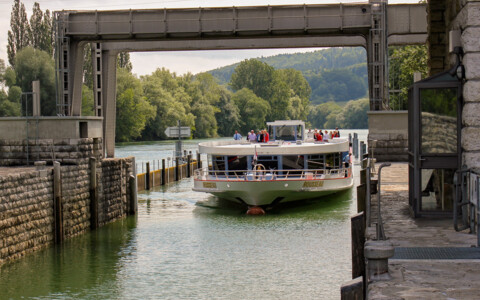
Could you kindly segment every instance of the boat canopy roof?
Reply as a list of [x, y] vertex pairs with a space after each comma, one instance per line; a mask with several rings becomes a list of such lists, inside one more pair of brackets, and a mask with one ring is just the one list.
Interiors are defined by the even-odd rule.
[[304, 122], [300, 120], [277, 120], [273, 122], [266, 122], [267, 126], [295, 126], [299, 125], [305, 127], [305, 122]]

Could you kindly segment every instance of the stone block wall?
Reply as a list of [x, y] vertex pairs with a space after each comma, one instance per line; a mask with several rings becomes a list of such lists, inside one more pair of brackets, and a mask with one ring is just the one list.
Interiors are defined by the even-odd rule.
[[369, 126], [368, 143], [370, 156], [375, 158], [379, 162], [404, 162], [408, 161], [408, 111], [371, 111], [368, 112]]
[[42, 248], [46, 245], [52, 244], [54, 239], [53, 188], [53, 176], [51, 171], [32, 171], [25, 173], [4, 176], [0, 176], [0, 264], [7, 259], [16, 259], [24, 255], [28, 252], [34, 251]]
[[54, 161], [58, 161], [63, 165], [67, 164], [74, 165], [87, 162], [89, 157], [95, 157], [98, 159], [102, 158], [102, 138], [83, 138], [81, 139], [50, 139], [28, 140], [0, 140], [0, 166], [16, 166], [27, 165], [27, 155], [30, 163], [34, 161], [45, 161], [50, 164]]
[[[0, 265], [6, 261], [13, 260], [54, 243], [55, 239], [54, 175], [52, 166], [41, 170], [36, 170], [32, 168], [3, 168], [0, 174]], [[130, 175], [134, 175], [134, 158], [121, 158], [101, 160], [96, 163], [97, 179], [98, 209], [98, 222], [100, 226], [126, 216], [130, 211], [131, 204], [134, 200], [131, 195], [128, 182]], [[71, 165], [61, 166], [61, 197], [63, 220], [63, 238], [69, 238], [85, 232], [91, 227], [91, 216], [90, 173], [89, 164], [84, 162], [77, 165]]]

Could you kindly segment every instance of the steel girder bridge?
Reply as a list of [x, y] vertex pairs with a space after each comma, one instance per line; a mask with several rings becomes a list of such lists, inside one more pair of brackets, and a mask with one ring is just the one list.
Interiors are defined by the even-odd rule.
[[103, 117], [103, 142], [107, 157], [114, 157], [116, 82], [116, 58], [118, 53], [124, 51], [165, 51], [282, 48], [362, 46], [367, 52], [370, 104], [370, 110], [388, 110], [388, 45], [425, 44], [427, 36], [427, 16], [425, 4], [387, 5], [386, 1], [370, 1], [366, 3], [345, 4], [303, 5], [170, 9], [123, 10], [107, 11], [58, 11], [54, 13], [56, 41], [56, 57], [58, 89], [57, 102], [57, 114], [68, 116], [81, 116], [84, 50], [86, 42], [91, 44], [94, 84], [94, 107], [96, 116]]

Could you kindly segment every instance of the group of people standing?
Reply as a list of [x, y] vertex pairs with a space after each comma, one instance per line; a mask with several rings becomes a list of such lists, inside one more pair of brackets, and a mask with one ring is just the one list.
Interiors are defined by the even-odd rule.
[[314, 131], [313, 132], [310, 128], [309, 130], [306, 137], [315, 139], [316, 141], [320, 141], [329, 140], [335, 137], [340, 137], [340, 133], [337, 126], [337, 128], [334, 130], [330, 131], [330, 132], [326, 130], [323, 132], [320, 130], [314, 129]]
[[[269, 140], [269, 135], [266, 129], [263, 130], [259, 130], [257, 134], [255, 134], [254, 130], [251, 130], [248, 134], [246, 138], [248, 141], [253, 142], [268, 142]], [[233, 135], [234, 140], [240, 140], [242, 139], [242, 135], [236, 130], [234, 136]]]

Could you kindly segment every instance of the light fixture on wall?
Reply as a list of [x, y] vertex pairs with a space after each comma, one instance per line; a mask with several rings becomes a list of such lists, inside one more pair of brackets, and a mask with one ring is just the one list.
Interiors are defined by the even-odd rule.
[[462, 47], [455, 47], [452, 53], [456, 55], [456, 63], [452, 69], [450, 69], [449, 74], [452, 76], [456, 76], [458, 80], [462, 81], [465, 77], [465, 68], [463, 64], [462, 65], [462, 60], [464, 52]]

